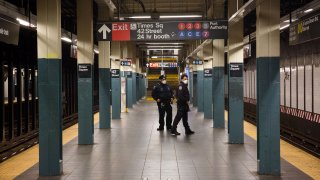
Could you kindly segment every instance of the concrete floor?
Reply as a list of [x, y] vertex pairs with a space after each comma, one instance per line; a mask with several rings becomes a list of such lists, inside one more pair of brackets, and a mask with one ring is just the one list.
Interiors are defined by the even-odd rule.
[[[189, 114], [189, 122], [191, 127], [196, 133], [190, 136], [185, 136], [181, 121], [178, 130], [182, 134], [176, 137], [171, 135], [166, 130], [162, 132], [155, 131], [158, 126], [158, 114], [156, 104], [142, 101], [127, 113], [122, 114], [122, 120], [112, 120], [112, 129], [106, 130], [101, 130], [96, 126], [94, 135], [95, 141], [95, 145], [77, 145], [77, 137], [62, 148], [64, 159], [63, 167], [64, 175], [57, 177], [39, 177], [38, 164], [22, 174], [16, 179], [59, 179], [76, 180], [80, 179], [109, 180], [191, 180], [235, 179], [237, 180], [264, 179], [312, 179], [283, 159], [281, 163], [282, 173], [282, 177], [272, 176], [260, 176], [257, 174], [256, 141], [245, 135], [245, 143], [242, 145], [232, 145], [227, 143], [227, 131], [223, 129], [212, 129], [212, 120], [207, 120], [203, 118], [203, 114], [198, 112], [194, 107]], [[175, 107], [173, 113], [175, 116]]]

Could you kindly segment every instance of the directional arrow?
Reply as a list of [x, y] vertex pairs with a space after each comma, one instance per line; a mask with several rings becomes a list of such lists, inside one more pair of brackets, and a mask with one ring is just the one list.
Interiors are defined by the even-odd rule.
[[102, 31], [103, 35], [103, 39], [107, 39], [107, 33], [110, 33], [111, 31], [108, 27], [108, 25], [107, 27], [104, 23], [103, 25], [98, 31], [100, 34]]

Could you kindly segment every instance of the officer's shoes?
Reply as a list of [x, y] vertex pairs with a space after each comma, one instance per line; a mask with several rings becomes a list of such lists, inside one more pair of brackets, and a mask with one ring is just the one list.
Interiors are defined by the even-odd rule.
[[171, 127], [167, 127], [167, 130], [170, 131], [171, 131], [172, 128]]
[[157, 128], [157, 131], [163, 131], [165, 129], [163, 128], [159, 128], [161, 127]]
[[180, 135], [180, 133], [175, 130], [176, 131], [171, 131], [171, 135]]
[[194, 131], [190, 130], [188, 131], [186, 131], [185, 134], [187, 135], [191, 135], [195, 133]]

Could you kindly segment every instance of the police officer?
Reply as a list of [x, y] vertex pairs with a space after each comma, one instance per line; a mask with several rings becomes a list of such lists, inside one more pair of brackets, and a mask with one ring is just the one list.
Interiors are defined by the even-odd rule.
[[172, 89], [166, 83], [166, 77], [163, 75], [162, 74], [159, 78], [160, 82], [154, 88], [152, 92], [152, 96], [155, 101], [157, 102], [159, 114], [159, 128], [156, 129], [159, 131], [165, 130], [164, 129], [164, 119], [165, 113], [167, 113], [166, 118], [166, 124], [167, 130], [171, 130], [172, 116], [172, 106], [171, 106], [174, 97]]
[[185, 126], [185, 134], [188, 135], [194, 134], [194, 131], [191, 130], [188, 123], [188, 111], [190, 111], [188, 103], [190, 97], [187, 85], [188, 83], [188, 77], [186, 74], [182, 74], [184, 75], [181, 75], [181, 81], [178, 87], [177, 94], [176, 93], [177, 103], [177, 113], [174, 120], [171, 131], [172, 136], [173, 135], [180, 135], [180, 134], [177, 130], [177, 126], [181, 119], [182, 117], [184, 128]]

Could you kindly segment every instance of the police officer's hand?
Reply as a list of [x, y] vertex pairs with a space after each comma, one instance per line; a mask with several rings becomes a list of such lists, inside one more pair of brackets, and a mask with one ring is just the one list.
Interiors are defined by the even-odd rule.
[[160, 99], [157, 99], [157, 102], [160, 102]]

